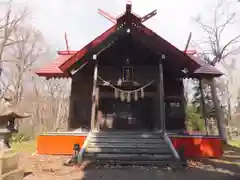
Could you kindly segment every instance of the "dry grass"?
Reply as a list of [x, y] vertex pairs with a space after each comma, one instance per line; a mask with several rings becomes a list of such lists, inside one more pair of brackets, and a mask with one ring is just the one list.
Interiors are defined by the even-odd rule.
[[230, 143], [230, 145], [235, 147], [240, 148], [240, 140], [232, 140]]
[[31, 140], [29, 141], [19, 142], [15, 142], [11, 144], [12, 149], [16, 152], [21, 153], [34, 153], [36, 150], [36, 142], [35, 140]]

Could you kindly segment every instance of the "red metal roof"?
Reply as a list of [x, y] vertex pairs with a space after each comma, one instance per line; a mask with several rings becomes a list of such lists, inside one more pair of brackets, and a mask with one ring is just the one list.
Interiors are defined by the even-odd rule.
[[55, 60], [51, 63], [42, 68], [41, 68], [34, 73], [38, 74], [40, 76], [44, 76], [61, 77], [70, 75], [68, 73], [64, 73], [59, 67], [61, 65], [74, 55], [74, 53], [70, 54], [61, 55], [61, 52], [60, 55], [59, 54]]
[[131, 10], [132, 6], [130, 2], [129, 1], [126, 5], [126, 9], [125, 13], [121, 16], [117, 18], [117, 24], [116, 24], [99, 36], [94, 40], [82, 49], [79, 51], [67, 61], [60, 65], [59, 69], [60, 69], [64, 72], [66, 72], [69, 68], [80, 60], [91, 50], [98, 47], [103, 41], [109, 41], [111, 37], [117, 34], [119, 35], [126, 32], [128, 28], [131, 29], [131, 34], [148, 46], [151, 46], [156, 52], [160, 53], [160, 51], [159, 47], [162, 47], [161, 51], [164, 50], [168, 51], [178, 56], [179, 62], [179, 63], [183, 63], [187, 65], [186, 69], [187, 68], [192, 70], [199, 68], [199, 66], [195, 61], [191, 61], [191, 59], [170, 43], [145, 26], [141, 23], [142, 21], [141, 17], [136, 16]]
[[207, 64], [203, 65], [201, 67], [194, 71], [194, 74], [203, 75], [209, 75], [214, 76], [214, 77], [223, 75], [223, 73], [219, 70], [212, 66]]
[[66, 71], [69, 67], [75, 63], [80, 59], [91, 49], [97, 46], [103, 41], [106, 39], [112, 34], [116, 31], [116, 25], [113, 26], [96, 38], [93, 41], [88, 44], [83, 48], [76, 53], [66, 61], [62, 63], [59, 67], [62, 71]]
[[[36, 73], [41, 76], [49, 76], [53, 77], [64, 76], [69, 76], [68, 71], [69, 68], [78, 61], [82, 59], [90, 50], [96, 47], [106, 40], [112, 35], [116, 33], [119, 29], [119, 24], [116, 24], [110, 28], [91, 42], [85, 46], [85, 47], [78, 51], [58, 51], [58, 57], [54, 61], [54, 62], [43, 68], [39, 69]], [[175, 54], [179, 57], [179, 63], [183, 63], [189, 66], [194, 70], [194, 74], [206, 74], [204, 73], [215, 75], [222, 75], [222, 73], [214, 67], [207, 64], [202, 61], [198, 58], [193, 55], [195, 51], [189, 52], [189, 56], [185, 56], [185, 54], [179, 50], [174, 46], [159, 36], [151, 30], [142, 24], [140, 24], [137, 28], [136, 24], [134, 25], [135, 22], [132, 22], [131, 25], [136, 37], [139, 38], [140, 35], [144, 36], [148, 38], [148, 43], [152, 42], [154, 48], [158, 50], [158, 47], [162, 47], [163, 49]], [[124, 18], [128, 18], [130, 16], [126, 16], [127, 10], [121, 17], [118, 18], [118, 19], [122, 18], [124, 21]], [[141, 19], [135, 15], [130, 11], [132, 17], [133, 15], [137, 20]]]
[[[143, 34], [149, 38], [148, 42], [150, 40], [157, 49], [160, 49], [157, 47], [162, 47], [164, 46], [166, 50], [167, 50], [174, 53], [178, 56], [179, 56], [179, 61], [180, 59], [184, 61], [185, 61], [191, 66], [195, 69], [199, 67], [199, 66], [195, 61], [191, 61], [191, 57], [190, 59], [187, 55], [186, 57], [183, 52], [182, 52], [173, 45], [167, 41], [145, 26], [143, 25], [142, 24], [139, 28], [139, 33], [141, 34], [134, 35], [138, 38], [140, 38], [139, 36], [143, 35]], [[113, 26], [101, 35], [99, 36], [86, 46], [70, 58], [69, 59], [69, 60], [65, 62], [61, 65], [59, 67], [63, 72], [67, 71], [70, 67], [86, 55], [90, 49], [97, 47], [98, 45], [112, 35], [117, 31], [117, 26], [115, 25]]]
[[56, 54], [61, 55], [72, 55], [76, 54], [79, 50], [61, 50], [56, 52], [58, 53]]
[[219, 76], [223, 75], [223, 73], [215, 67], [206, 63], [206, 62], [202, 60], [199, 56], [195, 55], [189, 55], [191, 58], [192, 59], [200, 65], [200, 68], [196, 69], [194, 72], [194, 74], [203, 75], [203, 74], [206, 75]]
[[[40, 76], [62, 77], [70, 75], [65, 73], [59, 68], [62, 64], [63, 64], [69, 61], [78, 51], [76, 50], [74, 51], [59, 51], [57, 52], [58, 54], [57, 58], [51, 63], [47, 65], [48, 66], [42, 68], [35, 72]], [[197, 56], [193, 55], [197, 52], [194, 50], [192, 50], [187, 52], [188, 56], [193, 60], [200, 65], [200, 68], [199, 68], [195, 70], [194, 74], [206, 74], [210, 75], [221, 76], [223, 73], [216, 68], [206, 63]]]

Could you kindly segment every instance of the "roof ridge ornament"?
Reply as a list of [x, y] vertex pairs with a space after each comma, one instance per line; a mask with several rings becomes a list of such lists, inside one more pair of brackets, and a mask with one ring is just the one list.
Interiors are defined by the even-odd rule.
[[98, 14], [99, 14], [108, 20], [115, 24], [117, 23], [117, 22], [116, 18], [112, 16], [108, 13], [101, 9], [98, 9]]
[[127, 4], [132, 5], [132, 1], [131, 0], [127, 0], [126, 3]]
[[[120, 19], [118, 18], [117, 18], [111, 15], [105, 11], [99, 8], [98, 10], [98, 14], [99, 14], [108, 20], [115, 24], [117, 23], [117, 19]], [[148, 20], [157, 14], [157, 9], [154, 10], [142, 17], [139, 17], [141, 21], [141, 23], [142, 23]], [[132, 2], [131, 0], [127, 0], [126, 3], [126, 8], [125, 13], [124, 13], [119, 17], [126, 15], [124, 14], [128, 14], [132, 13]], [[134, 12], [133, 14], [135, 15]]]
[[132, 2], [129, 0], [127, 0], [126, 5], [126, 12], [124, 13], [128, 13], [127, 14], [132, 12]]
[[190, 43], [192, 36], [192, 32], [190, 32], [188, 37], [186, 45], [184, 50], [184, 54], [188, 54], [187, 53]]
[[151, 18], [157, 14], [157, 9], [156, 9], [151, 12], [147, 14], [141, 18], [141, 23], [145, 22], [146, 21]]
[[64, 35], [65, 41], [67, 52], [69, 52], [69, 44], [68, 40], [67, 33], [66, 31]]

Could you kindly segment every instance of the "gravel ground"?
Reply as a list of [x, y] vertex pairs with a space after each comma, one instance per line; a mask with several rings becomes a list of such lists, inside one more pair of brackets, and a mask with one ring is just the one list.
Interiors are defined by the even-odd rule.
[[84, 168], [85, 164], [80, 167], [69, 167], [63, 166], [63, 163], [70, 159], [69, 157], [55, 156], [46, 156], [36, 155], [34, 156], [28, 153], [20, 153], [20, 164], [25, 170], [25, 176], [24, 180], [82, 180], [80, 179], [95, 180], [101, 179], [106, 180], [143, 180], [166, 180], [164, 179], [171, 180], [240, 180], [240, 149], [230, 147], [232, 148], [226, 148], [225, 153], [223, 158], [219, 159], [211, 159], [188, 161], [189, 167], [182, 169], [160, 168], [153, 167], [149, 168], [139, 167], [120, 167]]

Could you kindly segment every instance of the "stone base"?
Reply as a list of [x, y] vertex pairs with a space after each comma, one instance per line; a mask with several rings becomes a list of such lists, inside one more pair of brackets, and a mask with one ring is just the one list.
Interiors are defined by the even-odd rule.
[[24, 176], [24, 170], [22, 168], [18, 168], [18, 169], [11, 171], [0, 176], [0, 179], [3, 180], [22, 180]]
[[1, 150], [0, 151], [0, 180], [22, 180], [24, 175], [24, 172], [22, 168], [19, 168], [18, 157], [18, 155], [11, 149], [3, 149]]

